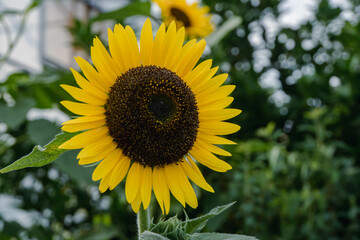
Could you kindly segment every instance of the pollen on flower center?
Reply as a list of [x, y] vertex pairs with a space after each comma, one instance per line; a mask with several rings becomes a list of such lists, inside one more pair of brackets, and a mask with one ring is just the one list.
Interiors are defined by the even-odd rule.
[[171, 8], [170, 9], [171, 15], [175, 17], [176, 19], [177, 20], [182, 22], [184, 26], [185, 27], [189, 27], [191, 26], [191, 22], [189, 18], [186, 13], [183, 13], [185, 12], [177, 8], [173, 7]]
[[167, 69], [154, 66], [140, 66], [129, 70], [117, 79], [115, 84], [111, 88], [108, 99], [105, 105], [106, 122], [111, 136], [123, 153], [135, 161], [148, 166], [162, 166], [180, 161], [191, 149], [197, 137], [197, 130], [199, 126], [198, 110], [194, 94], [182, 79], [173, 72]]

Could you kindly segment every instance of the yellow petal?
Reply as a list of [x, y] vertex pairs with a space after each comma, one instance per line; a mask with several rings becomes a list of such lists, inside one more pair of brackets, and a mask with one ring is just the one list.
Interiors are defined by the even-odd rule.
[[176, 25], [174, 21], [172, 22], [171, 22], [167, 30], [163, 45], [164, 45], [163, 52], [163, 53], [160, 59], [159, 60], [159, 66], [161, 67], [165, 67], [165, 65], [168, 60], [168, 59], [173, 57], [174, 48], [177, 42], [176, 37], [177, 37], [176, 32]]
[[140, 53], [142, 64], [143, 65], [150, 65], [151, 54], [153, 43], [153, 38], [151, 22], [149, 18], [145, 20], [145, 22], [141, 32], [140, 43]]
[[72, 124], [87, 123], [99, 121], [105, 120], [105, 115], [101, 114], [100, 115], [88, 116], [84, 116], [69, 120], [61, 124], [64, 125]]
[[114, 145], [112, 137], [108, 136], [103, 137], [105, 138], [99, 139], [95, 142], [83, 148], [79, 153], [77, 157], [77, 158], [81, 158], [90, 157], [96, 155], [100, 153], [108, 148], [110, 148]]
[[[107, 72], [106, 75], [111, 78], [115, 78], [111, 83], [110, 81], [110, 86], [114, 83], [116, 78], [121, 74], [121, 72], [118, 66], [117, 66], [107, 50], [98, 37], [94, 37], [93, 43], [95, 50], [97, 50], [95, 53], [99, 59], [101, 61], [99, 67], [103, 70], [101, 71]], [[98, 71], [100, 71], [99, 68]]]
[[93, 45], [95, 45], [91, 47], [91, 56], [93, 63], [95, 66], [101, 77], [102, 82], [105, 84], [107, 90], [111, 89], [110, 88], [115, 82], [117, 78], [121, 73], [118, 67], [110, 56], [105, 48], [101, 42], [96, 36], [93, 41]]
[[202, 103], [200, 104], [204, 105], [216, 102], [223, 99], [233, 92], [234, 88], [235, 90], [235, 85], [225, 85], [227, 86], [222, 86], [215, 91], [211, 93], [207, 94], [203, 94], [203, 93], [196, 95], [197, 102]]
[[96, 181], [103, 178], [111, 171], [114, 169], [117, 163], [119, 156], [121, 152], [117, 151], [112, 151], [111, 153], [106, 156], [104, 160], [103, 159], [99, 165], [97, 165], [97, 166], [93, 172], [92, 176], [92, 180], [95, 181]]
[[72, 132], [82, 131], [83, 130], [96, 128], [104, 126], [106, 124], [105, 117], [104, 115], [98, 115], [96, 116], [87, 116], [81, 117], [64, 122], [62, 128], [61, 128], [63, 131]]
[[185, 36], [185, 28], [183, 27], [177, 31], [175, 40], [176, 42], [175, 46], [173, 48], [172, 53], [167, 56], [167, 60], [165, 62], [164, 67], [165, 67], [171, 70], [174, 69], [175, 64], [177, 63], [180, 55], [181, 55], [182, 47], [184, 42]]
[[138, 44], [135, 34], [133, 30], [130, 26], [126, 26], [125, 29], [126, 32], [128, 37], [128, 43], [127, 47], [129, 48], [131, 52], [131, 56], [127, 56], [131, 58], [133, 62], [133, 66], [140, 66], [140, 56]]
[[91, 129], [103, 126], [105, 125], [105, 120], [100, 120], [102, 121], [90, 122], [74, 124], [71, 124], [65, 125], [61, 128], [63, 131], [70, 132], [77, 132], [79, 131]]
[[213, 144], [226, 144], [231, 145], [238, 144], [234, 142], [225, 138], [220, 137], [218, 136], [201, 133], [198, 133], [198, 134], [197, 138], [208, 141]]
[[151, 65], [159, 65], [160, 61], [163, 56], [162, 54], [163, 54], [165, 34], [165, 25], [163, 22], [159, 28], [155, 37], [153, 44], [153, 46], [151, 58]]
[[89, 157], [80, 158], [78, 163], [79, 165], [83, 165], [92, 164], [100, 161], [106, 157], [109, 154], [113, 151], [115, 151], [116, 146], [115, 144], [111, 144], [109, 148], [107, 148], [103, 151], [100, 152], [96, 155]]
[[147, 209], [148, 205], [149, 206], [151, 198], [152, 186], [152, 168], [148, 166], [146, 166], [143, 172], [142, 179], [140, 186], [141, 199], [142, 199], [144, 209]]
[[108, 189], [108, 183], [110, 178], [111, 172], [107, 174], [101, 181], [99, 186], [99, 190], [102, 194], [103, 193]]
[[226, 171], [231, 169], [232, 168], [229, 164], [222, 160], [221, 160], [208, 151], [200, 148], [195, 145], [191, 151], [190, 150], [190, 155], [197, 161], [215, 171], [222, 172], [226, 172]]
[[[208, 184], [198, 168], [191, 158], [192, 157], [187, 157], [186, 160], [182, 161], [180, 164], [182, 167], [187, 176], [196, 184], [200, 187], [210, 192], [214, 192], [213, 188]], [[192, 161], [192, 163], [189, 162]]]
[[222, 109], [227, 107], [233, 102], [234, 98], [232, 97], [226, 97], [220, 100], [216, 101], [215, 101], [211, 103], [204, 104], [203, 102], [198, 102], [198, 106], [200, 110], [217, 109]]
[[[197, 40], [193, 39], [189, 41], [179, 50], [178, 54], [178, 58], [176, 60], [173, 64], [172, 68], [171, 68], [173, 72], [177, 73], [177, 75], [179, 75], [178, 72], [180, 68], [181, 70], [181, 64], [179, 63], [183, 63], [184, 59], [190, 54], [189, 52], [193, 51], [193, 50], [196, 46], [196, 41]], [[184, 75], [183, 78], [185, 77]]]
[[200, 109], [199, 112], [199, 119], [201, 123], [203, 120], [210, 121], [221, 121], [230, 119], [240, 114], [243, 111], [236, 109], [210, 109], [204, 110]]
[[71, 71], [74, 76], [75, 79], [80, 88], [81, 88], [88, 93], [104, 101], [108, 98], [108, 95], [104, 92], [97, 88], [93, 85], [87, 80], [79, 73], [75, 70], [71, 68], [70, 69]]
[[75, 59], [78, 64], [83, 72], [85, 76], [90, 82], [93, 85], [97, 88], [104, 92], [108, 92], [108, 90], [101, 79], [98, 72], [90, 65], [87, 61], [80, 57], [75, 57]]
[[221, 74], [214, 77], [213, 77], [216, 72], [218, 69], [218, 67], [215, 67], [208, 71], [208, 73], [203, 79], [197, 86], [193, 87], [193, 90], [196, 95], [203, 94], [208, 94], [213, 92], [217, 90], [226, 80], [228, 76], [228, 74]]
[[177, 175], [177, 174], [172, 166], [170, 166], [174, 164], [170, 164], [163, 167], [166, 180], [171, 192], [178, 201], [185, 207], [185, 198], [182, 190], [178, 182], [178, 178], [177, 180], [175, 176]]
[[104, 107], [102, 107], [94, 105], [87, 104], [74, 102], [68, 101], [62, 101], [61, 104], [70, 111], [76, 114], [81, 115], [88, 115], [86, 116], [92, 115], [96, 115], [104, 113], [105, 111]]
[[125, 190], [126, 198], [129, 203], [132, 203], [135, 199], [137, 194], [138, 194], [142, 176], [143, 170], [144, 169], [143, 165], [140, 164], [136, 162], [134, 162], [129, 171], [127, 177], [125, 186]]
[[125, 66], [122, 71], [123, 73], [127, 71], [132, 68], [136, 67], [140, 65], [139, 52], [137, 45], [137, 41], [133, 39], [130, 28], [124, 29], [122, 25], [118, 24], [116, 24], [114, 30], [114, 48], [118, 50], [119, 54], [117, 55], [114, 54], [112, 55], [114, 59], [117, 59], [117, 61]]
[[197, 198], [192, 186], [191, 185], [189, 181], [182, 168], [178, 165], [173, 164], [175, 165], [171, 166], [174, 168], [174, 172], [178, 173], [177, 174], [176, 177], [183, 192], [186, 202], [193, 208], [197, 208], [198, 204]]
[[[153, 172], [153, 176], [152, 174], [153, 179], [152, 181], [153, 185], [154, 193], [157, 200], [161, 209], [163, 214], [164, 214], [164, 205], [163, 194], [160, 185], [159, 178], [159, 167], [154, 167]], [[164, 181], [163, 179], [160, 181]]]
[[191, 71], [184, 77], [184, 81], [188, 83], [191, 87], [192, 89], [203, 81], [203, 77], [207, 74], [211, 67], [212, 63], [212, 59], [209, 59], [202, 62]]
[[[121, 73], [124, 73], [130, 69], [130, 66], [126, 60], [125, 57], [127, 53], [128, 52], [122, 52], [125, 50], [119, 45], [124, 43], [124, 39], [117, 39], [111, 29], [108, 29], [109, 49], [113, 59], [115, 63], [119, 69]], [[117, 36], [118, 38], [120, 34], [118, 32]]]
[[199, 60], [205, 49], [206, 43], [204, 39], [202, 39], [197, 43], [191, 51], [189, 51], [187, 55], [181, 60], [180, 59], [180, 64], [177, 69], [176, 73], [181, 77], [183, 77], [191, 71]]
[[75, 99], [81, 102], [82, 102], [95, 105], [104, 105], [105, 103], [105, 101], [101, 99], [95, 97], [89, 94], [85, 91], [79, 88], [74, 87], [69, 85], [66, 85], [62, 84], [61, 87], [66, 91]]
[[63, 149], [76, 149], [81, 148], [93, 143], [94, 141], [103, 137], [108, 134], [108, 128], [106, 127], [100, 127], [102, 128], [98, 128], [87, 131], [79, 134], [73, 137], [69, 140], [60, 145], [58, 148]]
[[231, 153], [228, 152], [216, 146], [211, 144], [208, 140], [204, 140], [199, 138], [196, 139], [196, 144], [197, 144], [204, 149], [207, 149], [209, 151], [219, 155], [227, 156], [231, 156]]
[[141, 199], [140, 192], [138, 192], [132, 203], [131, 201], [131, 206], [134, 212], [137, 213], [138, 213], [141, 203]]
[[200, 122], [198, 131], [204, 133], [208, 134], [221, 135], [225, 135], [234, 133], [240, 130], [240, 126], [239, 126], [235, 124], [226, 122], [211, 121], [208, 121], [204, 122]]
[[158, 179], [159, 187], [161, 191], [164, 204], [166, 214], [168, 214], [170, 209], [170, 196], [169, 187], [166, 181], [165, 172], [164, 174], [164, 169], [165, 168], [159, 167], [157, 172], [158, 174]]
[[124, 155], [120, 157], [116, 166], [113, 171], [110, 181], [109, 186], [110, 190], [112, 190], [123, 180], [127, 173], [129, 169], [131, 160], [126, 156], [125, 157]]

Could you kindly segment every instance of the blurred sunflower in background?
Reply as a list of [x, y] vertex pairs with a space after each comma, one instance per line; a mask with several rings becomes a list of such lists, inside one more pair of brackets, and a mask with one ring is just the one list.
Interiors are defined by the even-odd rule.
[[211, 22], [211, 15], [207, 13], [209, 13], [209, 7], [206, 6], [200, 7], [197, 2], [190, 4], [187, 3], [186, 0], [152, 0], [157, 3], [161, 9], [162, 15], [164, 21], [168, 26], [174, 20], [176, 24], [178, 29], [185, 26], [186, 33], [189, 38], [205, 37], [210, 34], [214, 30], [214, 26]]
[[141, 33], [139, 50], [137, 40], [131, 27], [117, 24], [113, 32], [109, 29], [108, 34], [110, 55], [98, 38], [94, 39], [91, 51], [91, 57], [95, 68], [81, 57], [75, 58], [84, 75], [71, 68], [76, 81], [80, 88], [67, 85], [61, 86], [79, 102], [67, 101], [60, 102], [70, 111], [81, 116], [63, 123], [63, 130], [69, 132], [83, 131], [61, 145], [61, 149], [82, 149], [77, 156], [80, 165], [99, 163], [91, 176], [94, 181], [101, 180], [99, 187], [100, 192], [113, 189], [126, 177], [125, 194], [134, 211], [138, 212], [141, 202], [145, 210], [150, 204], [152, 189], [163, 213], [168, 213], [170, 208], [170, 192], [185, 207], [186, 203], [195, 209], [198, 205], [197, 198], [188, 178], [205, 190], [214, 192], [213, 188], [208, 184], [198, 168], [196, 161], [216, 171], [224, 172], [232, 168], [229, 164], [214, 155], [232, 155], [214, 144], [234, 144], [234, 142], [218, 136], [234, 133], [241, 128], [237, 125], [223, 121], [239, 115], [241, 110], [225, 108], [231, 104], [234, 98], [227, 96], [235, 89], [233, 85], [221, 86], [227, 78], [227, 74], [215, 75], [219, 67], [212, 68], [212, 60], [206, 60], [195, 67], [203, 52], [206, 44], [204, 39], [200, 41], [192, 40], [184, 45], [185, 29], [181, 28], [177, 30], [176, 23], [172, 22], [166, 31], [165, 23], [161, 25], [154, 39], [150, 20], [147, 18]]

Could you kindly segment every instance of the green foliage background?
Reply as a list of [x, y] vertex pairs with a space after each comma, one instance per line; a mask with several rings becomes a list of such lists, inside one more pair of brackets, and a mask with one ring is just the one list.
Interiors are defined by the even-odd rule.
[[[204, 0], [221, 23], [235, 16], [241, 16], [242, 22], [238, 28], [230, 32], [219, 42], [211, 47], [211, 52], [205, 58], [213, 58], [215, 66], [220, 65], [220, 72], [229, 72], [229, 82], [236, 85], [234, 107], [244, 110], [241, 115], [231, 121], [242, 125], [242, 130], [230, 137], [239, 145], [227, 147], [234, 155], [226, 159], [234, 168], [226, 174], [218, 173], [202, 168], [205, 177], [215, 190], [215, 195], [195, 188], [199, 200], [199, 207], [194, 210], [187, 207], [186, 212], [191, 218], [206, 212], [216, 206], [238, 201], [232, 208], [209, 222], [205, 230], [250, 235], [262, 239], [360, 239], [360, 145], [360, 46], [360, 5], [358, 0], [351, 0], [353, 16], [351, 20], [344, 20], [342, 10], [334, 7], [324, 0], [318, 2], [315, 17], [296, 29], [284, 28], [272, 37], [265, 28], [269, 16], [276, 19], [280, 14], [279, 1], [269, 0], [265, 1], [229, 0], [218, 1]], [[136, 236], [135, 215], [125, 200], [123, 185], [110, 192], [100, 195], [97, 190], [98, 183], [91, 182], [92, 168], [78, 167], [75, 159], [76, 151], [68, 151], [52, 164], [41, 168], [31, 168], [0, 175], [0, 196], [11, 196], [13, 208], [31, 218], [31, 226], [21, 225], [0, 208], [0, 239], [51, 239], [131, 239]], [[62, 70], [46, 67], [42, 74], [34, 75], [23, 72], [12, 74], [0, 87], [0, 169], [27, 154], [38, 144], [44, 146], [60, 131], [58, 125], [45, 119], [28, 121], [26, 114], [33, 107], [42, 109], [57, 108], [70, 115], [58, 102], [70, 98], [58, 85], [65, 83], [75, 85], [73, 78], [68, 70]], [[149, 15], [149, 2], [136, 2], [137, 6], [98, 15], [88, 22], [76, 21], [70, 31], [74, 37], [73, 45], [89, 52], [92, 36], [98, 33], [92, 31], [94, 22], [112, 19], [116, 22], [131, 23], [128, 13]], [[287, 96], [288, 101], [282, 104], [272, 99], [277, 89], [261, 87], [260, 81], [269, 71], [278, 74], [279, 87]], [[174, 201], [169, 216], [178, 215], [185, 218], [180, 205]], [[254, 32], [259, 32], [263, 43], [254, 46], [249, 40]], [[157, 220], [160, 216], [160, 211], [153, 198], [154, 215]], [[270, 59], [262, 65], [258, 55]]]

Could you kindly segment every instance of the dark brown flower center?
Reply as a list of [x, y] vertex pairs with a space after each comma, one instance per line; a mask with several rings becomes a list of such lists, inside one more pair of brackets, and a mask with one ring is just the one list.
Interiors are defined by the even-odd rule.
[[172, 7], [170, 10], [172, 16], [174, 16], [176, 20], [181, 21], [183, 23], [184, 27], [189, 27], [191, 26], [191, 22], [189, 17], [188, 17], [186, 13], [185, 13], [181, 10], [177, 8]]
[[154, 66], [141, 66], [129, 70], [117, 79], [115, 84], [111, 88], [108, 99], [105, 105], [106, 122], [109, 129], [110, 134], [123, 153], [135, 161], [151, 167], [158, 166], [162, 166], [180, 161], [183, 157], [192, 147], [196, 139], [199, 124], [198, 115], [198, 110], [194, 94], [182, 79], [173, 72], [167, 69]]

